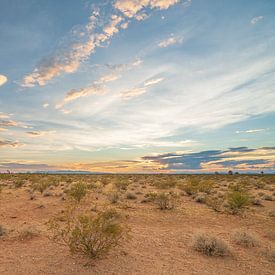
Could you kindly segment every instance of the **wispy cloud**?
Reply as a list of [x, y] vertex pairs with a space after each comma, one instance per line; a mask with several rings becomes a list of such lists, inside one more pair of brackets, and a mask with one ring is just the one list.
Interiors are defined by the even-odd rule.
[[106, 90], [102, 87], [97, 85], [93, 85], [93, 86], [85, 88], [82, 88], [78, 90], [76, 89], [74, 89], [68, 92], [64, 98], [63, 102], [60, 103], [56, 105], [56, 109], [60, 109], [66, 104], [79, 98], [88, 96], [89, 95], [96, 95], [104, 93]]
[[141, 1], [133, 0], [118, 0], [114, 3], [114, 7], [122, 12], [125, 16], [130, 18], [139, 16], [139, 14], [138, 13], [146, 8], [148, 8], [155, 9], [153, 8], [162, 9], [167, 9], [171, 6], [181, 1], [179, 0], [139, 0]]
[[0, 140], [0, 147], [11, 147], [15, 148], [23, 146], [23, 144], [17, 141], [5, 140]]
[[268, 129], [251, 129], [247, 130], [240, 130], [236, 131], [237, 134], [244, 133], [256, 133], [265, 131]]
[[172, 34], [172, 36], [158, 43], [158, 46], [162, 48], [167, 48], [169, 46], [177, 44], [181, 44], [182, 43], [184, 38], [182, 37], [184, 36], [173, 36]]
[[135, 97], [136, 97], [145, 93], [146, 93], [146, 89], [143, 87], [139, 87], [141, 88], [133, 88], [129, 90], [125, 91], [121, 93], [121, 97], [124, 99], [129, 99]]
[[56, 133], [56, 131], [28, 131], [30, 132], [25, 132], [31, 137], [39, 137], [52, 134]]
[[8, 80], [6, 76], [5, 75], [1, 75], [0, 73], [0, 86], [4, 85], [7, 81]]
[[144, 20], [147, 16], [143, 13], [139, 14], [137, 13], [147, 7], [161, 9], [166, 9], [180, 1], [178, 0], [144, 0], [140, 1], [132, 0], [118, 0], [113, 4], [116, 10], [121, 12], [121, 16], [112, 13], [108, 20], [107, 18], [108, 23], [101, 27], [101, 22], [102, 18], [99, 11], [94, 11], [90, 17], [88, 23], [78, 30], [73, 30], [69, 40], [72, 41], [60, 48], [52, 55], [43, 59], [37, 66], [32, 73], [25, 76], [22, 82], [22, 87], [32, 87], [36, 85], [42, 86], [54, 78], [63, 73], [72, 73], [76, 71], [82, 63], [88, 59], [90, 55], [94, 53], [97, 47], [101, 47], [103, 43], [109, 40], [114, 34], [118, 33], [120, 29], [124, 29], [128, 27], [128, 23], [125, 18], [134, 17], [138, 20]]
[[165, 79], [163, 78], [157, 78], [153, 79], [150, 79], [146, 81], [145, 81], [144, 85], [145, 87], [154, 85], [159, 83]]
[[260, 21], [264, 19], [264, 17], [262, 16], [259, 16], [252, 18], [250, 22], [250, 23], [254, 25], [258, 23]]

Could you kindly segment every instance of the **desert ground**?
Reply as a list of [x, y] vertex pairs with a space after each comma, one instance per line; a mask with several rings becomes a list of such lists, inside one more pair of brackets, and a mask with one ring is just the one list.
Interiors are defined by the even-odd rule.
[[[275, 176], [269, 175], [107, 175], [49, 175], [27, 174], [0, 174], [0, 274], [6, 275], [13, 274], [222, 274], [275, 274]], [[111, 244], [103, 253], [91, 252], [90, 246], [80, 246], [95, 236], [102, 227], [90, 227], [72, 232], [79, 224], [78, 216], [86, 214], [92, 221], [105, 211], [113, 211], [117, 214], [107, 221], [113, 230], [103, 232], [102, 240]], [[62, 231], [68, 223], [70, 230]], [[94, 231], [88, 239], [89, 229]], [[61, 234], [68, 241], [62, 242]]]

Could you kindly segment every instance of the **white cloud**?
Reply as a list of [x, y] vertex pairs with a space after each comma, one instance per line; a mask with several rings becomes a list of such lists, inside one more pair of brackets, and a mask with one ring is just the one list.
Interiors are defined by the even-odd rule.
[[[102, 87], [97, 85], [94, 85], [89, 87], [78, 89], [73, 89], [67, 93], [62, 102], [56, 105], [56, 109], [60, 109], [66, 104], [79, 98], [84, 97], [91, 95], [97, 95], [105, 93], [106, 89]], [[64, 111], [62, 112], [67, 114], [69, 112], [62, 110]]]
[[181, 36], [172, 36], [164, 40], [162, 40], [162, 41], [158, 43], [158, 46], [162, 48], [165, 48], [172, 45], [177, 44], [181, 44], [183, 41], [183, 37]]
[[266, 129], [251, 129], [247, 130], [244, 130], [236, 131], [237, 134], [242, 133], [254, 133], [266, 131]]
[[49, 103], [44, 103], [43, 106], [43, 108], [48, 108], [49, 107]]
[[155, 78], [157, 79], [152, 79], [145, 81], [144, 85], [145, 87], [154, 85], [159, 83], [163, 81], [165, 79], [163, 78]]
[[139, 16], [138, 13], [139, 12], [145, 8], [149, 8], [154, 9], [154, 8], [161, 9], [167, 9], [171, 6], [181, 1], [179, 0], [118, 0], [114, 3], [114, 7], [120, 11], [127, 17], [131, 18], [134, 17]]
[[125, 29], [128, 27], [128, 23], [125, 19], [133, 17], [137, 20], [143, 20], [147, 18], [147, 16], [144, 12], [138, 13], [138, 12], [147, 7], [153, 9], [167, 9], [171, 6], [179, 2], [179, 0], [117, 0], [114, 4], [115, 9], [119, 10], [122, 14], [121, 16], [113, 14], [107, 19], [107, 23], [102, 28], [102, 19], [98, 11], [94, 11], [89, 18], [89, 22], [84, 26], [78, 29], [74, 29], [70, 38], [71, 42], [67, 43], [60, 48], [52, 55], [42, 60], [31, 73], [26, 75], [23, 79], [21, 86], [26, 87], [32, 87], [36, 85], [44, 86], [51, 80], [63, 73], [72, 73], [76, 71], [82, 63], [88, 59], [95, 51], [97, 47], [100, 47], [121, 29]]
[[146, 89], [143, 87], [139, 87], [141, 88], [133, 88], [129, 90], [125, 91], [120, 94], [122, 98], [127, 100], [131, 98], [136, 97], [145, 93], [146, 93]]
[[5, 75], [1, 75], [0, 73], [0, 86], [4, 85], [7, 81], [7, 77]]
[[254, 25], [259, 22], [259, 21], [264, 19], [264, 17], [262, 16], [259, 16], [252, 18], [250, 22], [250, 23]]

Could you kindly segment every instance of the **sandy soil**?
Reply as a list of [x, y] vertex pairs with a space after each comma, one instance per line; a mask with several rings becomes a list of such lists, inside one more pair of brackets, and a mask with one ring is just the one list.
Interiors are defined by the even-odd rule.
[[[144, 195], [138, 195], [138, 200], [126, 200], [115, 206], [128, 216], [127, 223], [131, 229], [131, 239], [113, 250], [104, 258], [91, 261], [78, 255], [71, 255], [67, 247], [56, 244], [48, 238], [47, 226], [45, 224], [53, 215], [65, 207], [66, 201], [62, 201], [56, 190], [51, 196], [45, 197], [37, 193], [35, 199], [31, 200], [26, 187], [16, 188], [4, 188], [0, 196], [0, 222], [7, 230], [7, 234], [0, 239], [0, 274], [6, 275], [13, 274], [212, 274], [275, 274], [275, 264], [269, 260], [266, 255], [268, 250], [274, 246], [274, 233], [275, 226], [274, 219], [267, 214], [274, 206], [274, 201], [264, 201], [264, 207], [253, 207], [242, 216], [217, 213], [205, 205], [197, 203], [187, 196], [181, 196], [179, 208], [169, 211], [160, 211], [153, 203], [140, 203]], [[222, 257], [209, 257], [196, 252], [192, 247], [192, 236], [198, 232], [206, 232], [220, 237], [228, 243], [232, 252], [232, 256]], [[255, 234], [261, 243], [258, 247], [244, 248], [235, 244], [232, 240], [232, 231], [242, 229]], [[21, 238], [19, 233], [30, 227], [38, 234], [29, 238]], [[101, 203], [92, 195], [94, 199], [90, 203], [92, 208], [94, 202]], [[144, 193], [151, 187], [137, 189]]]

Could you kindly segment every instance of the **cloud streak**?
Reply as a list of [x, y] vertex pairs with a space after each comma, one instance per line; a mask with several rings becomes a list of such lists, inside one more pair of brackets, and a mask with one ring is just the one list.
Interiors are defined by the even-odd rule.
[[1, 75], [0, 73], [0, 86], [4, 85], [7, 81], [8, 80], [6, 76], [5, 75]]

